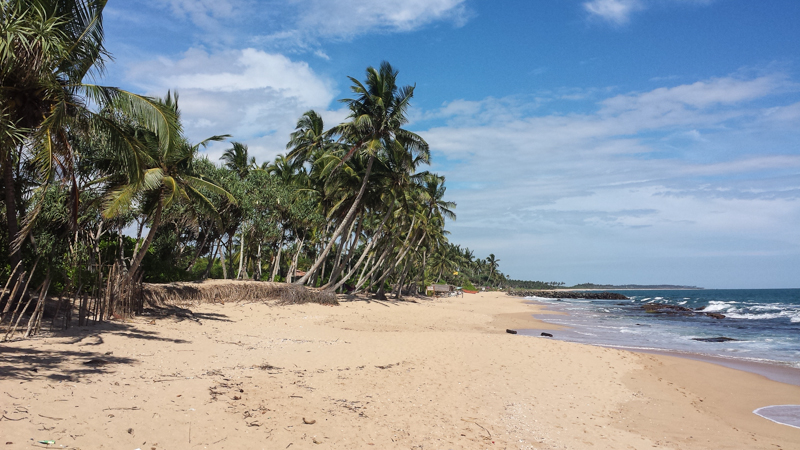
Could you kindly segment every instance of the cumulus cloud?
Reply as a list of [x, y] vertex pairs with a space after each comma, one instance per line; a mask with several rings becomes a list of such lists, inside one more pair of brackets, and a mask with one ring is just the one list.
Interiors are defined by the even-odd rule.
[[187, 135], [196, 141], [215, 134], [232, 134], [236, 140], [247, 141], [251, 146], [251, 151], [262, 160], [272, 158], [276, 153], [281, 152], [299, 116], [308, 109], [317, 109], [335, 120], [342, 114], [326, 111], [334, 97], [333, 84], [317, 74], [304, 62], [293, 61], [285, 56], [252, 49], [222, 51], [213, 53], [198, 49], [191, 49], [176, 59], [159, 58], [139, 63], [131, 67], [128, 73], [129, 80], [152, 95], [163, 96], [168, 89], [179, 89], [180, 98], [179, 103]]

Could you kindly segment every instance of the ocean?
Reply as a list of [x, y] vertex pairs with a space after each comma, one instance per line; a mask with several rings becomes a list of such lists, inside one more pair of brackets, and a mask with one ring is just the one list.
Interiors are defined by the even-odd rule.
[[[569, 341], [637, 350], [693, 354], [726, 359], [781, 365], [800, 369], [800, 289], [727, 290], [708, 289], [704, 290], [650, 290], [594, 291], [599, 292], [617, 292], [627, 296], [630, 300], [599, 300], [530, 298], [547, 305], [550, 310], [567, 313], [566, 315], [544, 314], [536, 317], [547, 322], [567, 326], [568, 330], [553, 331], [558, 339]], [[671, 314], [646, 312], [642, 305], [659, 303], [722, 314], [725, 318], [719, 319], [700, 314], [683, 313]], [[695, 340], [721, 337], [733, 339], [725, 342], [712, 342]]]

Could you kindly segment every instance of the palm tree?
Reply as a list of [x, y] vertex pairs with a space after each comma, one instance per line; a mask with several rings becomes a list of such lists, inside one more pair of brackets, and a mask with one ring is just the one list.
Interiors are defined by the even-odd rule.
[[[74, 174], [75, 160], [69, 137], [81, 133], [104, 137], [105, 144], [124, 160], [123, 166], [132, 180], [141, 181], [147, 159], [143, 145], [128, 133], [125, 123], [132, 123], [157, 134], [160, 148], [167, 148], [178, 135], [177, 121], [171, 111], [155, 100], [118, 89], [84, 83], [85, 77], [102, 73], [108, 54], [104, 47], [104, 36], [102, 14], [107, 0], [7, 0], [1, 4], [0, 41], [0, 160], [5, 188], [6, 217], [10, 240], [10, 260], [13, 266], [20, 258], [20, 246], [33, 224], [38, 211], [34, 209], [27, 217], [23, 229], [19, 229], [15, 168], [25, 157], [33, 162], [40, 185], [38, 195], [43, 196], [48, 184], [57, 176], [71, 187], [73, 224], [76, 220], [78, 189]], [[95, 110], [91, 109], [92, 104], [100, 106]]]
[[257, 167], [255, 157], [250, 157], [248, 151], [247, 145], [237, 142], [231, 142], [232, 148], [226, 150], [223, 154], [220, 159], [224, 162], [224, 166], [238, 175], [240, 179], [244, 179], [248, 176], [249, 171]]
[[366, 72], [367, 78], [364, 84], [354, 78], [348, 77], [353, 83], [351, 89], [356, 96], [352, 99], [343, 99], [350, 109], [349, 121], [332, 128], [327, 134], [332, 137], [338, 136], [340, 141], [350, 145], [349, 151], [342, 159], [341, 164], [347, 162], [356, 152], [367, 157], [366, 170], [358, 193], [346, 215], [335, 230], [328, 243], [307, 273], [297, 281], [298, 285], [306, 283], [328, 255], [337, 237], [351, 224], [366, 190], [375, 158], [392, 148], [399, 147], [422, 157], [425, 161], [429, 160], [430, 153], [428, 145], [420, 136], [401, 127], [408, 122], [406, 113], [414, 92], [414, 86], [397, 87], [396, 81], [398, 73], [389, 63], [384, 61], [378, 70], [370, 66]]
[[[198, 204], [219, 218], [217, 209], [201, 191], [206, 190], [226, 197], [230, 203], [236, 204], [234, 197], [216, 184], [196, 175], [194, 169], [194, 160], [197, 156], [199, 148], [206, 145], [211, 141], [223, 141], [227, 136], [214, 136], [192, 146], [184, 139], [171, 141], [169, 146], [163, 148], [157, 144], [158, 136], [152, 133], [145, 133], [144, 139], [151, 144], [146, 147], [152, 166], [147, 168], [142, 179], [127, 179], [123, 184], [115, 186], [108, 192], [103, 216], [112, 217], [130, 208], [134, 202], [139, 202], [151, 218], [149, 232], [134, 258], [129, 269], [129, 277], [134, 277], [160, 225], [164, 208], [181, 201]], [[171, 111], [179, 120], [178, 96], [168, 93], [162, 104]]]
[[492, 277], [499, 265], [500, 260], [496, 258], [494, 254], [490, 254], [486, 259], [486, 262], [490, 269], [489, 277], [488, 279], [490, 283], [492, 278]]
[[302, 164], [306, 162], [313, 162], [319, 154], [325, 151], [332, 143], [330, 137], [324, 133], [324, 123], [322, 118], [315, 110], [309, 110], [303, 114], [298, 121], [294, 132], [290, 134], [290, 139], [286, 146], [286, 150], [290, 150], [286, 157], [293, 163], [298, 161]]

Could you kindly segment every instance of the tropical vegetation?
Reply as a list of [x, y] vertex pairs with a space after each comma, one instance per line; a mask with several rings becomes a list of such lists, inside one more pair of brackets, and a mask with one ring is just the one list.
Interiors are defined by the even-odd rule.
[[[154, 98], [87, 82], [100, 76], [109, 57], [103, 45], [103, 0], [10, 0], [2, 2], [0, 52], [0, 162], [2, 166], [0, 252], [7, 257], [0, 261], [0, 312], [11, 334], [24, 314], [30, 317], [25, 334], [35, 334], [41, 326], [48, 296], [58, 299], [53, 315], [68, 327], [76, 310], [78, 324], [141, 312], [135, 295], [143, 282], [195, 281], [211, 278], [284, 282], [332, 291], [369, 293], [379, 298], [421, 293], [429, 283], [447, 283], [472, 288], [476, 286], [500, 287], [507, 281], [494, 255], [476, 259], [471, 250], [447, 241], [446, 221], [455, 220], [455, 204], [445, 198], [445, 178], [424, 169], [431, 161], [431, 151], [423, 137], [405, 128], [415, 87], [398, 85], [398, 71], [386, 62], [366, 70], [364, 81], [350, 77], [352, 96], [342, 100], [350, 113], [344, 122], [327, 128], [315, 110], [301, 115], [283, 154], [259, 165], [246, 145], [219, 134], [194, 144], [184, 135], [177, 92]], [[202, 153], [203, 146], [222, 141], [229, 147], [217, 163]]]

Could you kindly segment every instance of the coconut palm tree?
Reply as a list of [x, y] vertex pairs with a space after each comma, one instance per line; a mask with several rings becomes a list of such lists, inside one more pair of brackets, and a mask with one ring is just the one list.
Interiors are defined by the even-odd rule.
[[489, 277], [488, 278], [489, 282], [491, 282], [492, 277], [499, 265], [500, 260], [496, 258], [494, 254], [490, 254], [486, 259], [487, 264], [490, 269]]
[[286, 157], [293, 163], [299, 160], [301, 164], [308, 162], [312, 163], [320, 154], [329, 149], [332, 143], [331, 137], [324, 133], [324, 123], [322, 118], [315, 110], [309, 110], [303, 114], [298, 121], [294, 132], [290, 134], [290, 139], [286, 146], [286, 150], [290, 150]]
[[231, 142], [232, 148], [226, 150], [220, 158], [223, 162], [223, 166], [237, 174], [240, 179], [245, 179], [250, 171], [257, 167], [255, 157], [250, 157], [249, 154], [247, 145], [235, 141]]
[[9, 255], [12, 266], [20, 257], [20, 246], [31, 228], [38, 211], [34, 209], [27, 217], [23, 229], [19, 228], [15, 167], [24, 159], [32, 162], [40, 185], [37, 193], [43, 196], [49, 183], [57, 177], [71, 186], [71, 206], [74, 224], [79, 196], [74, 174], [75, 160], [70, 137], [81, 133], [103, 137], [106, 146], [118, 154], [130, 179], [141, 182], [148, 159], [143, 144], [128, 134], [126, 124], [133, 123], [158, 135], [158, 146], [166, 149], [179, 134], [177, 121], [173, 113], [154, 99], [134, 94], [115, 88], [86, 83], [85, 79], [103, 72], [105, 61], [109, 56], [105, 48], [102, 14], [107, 0], [6, 0], [0, 6], [0, 86], [0, 159], [5, 187], [6, 218], [10, 239], [14, 241]]
[[384, 61], [378, 70], [370, 66], [366, 72], [367, 77], [364, 84], [350, 76], [352, 84], [351, 89], [356, 96], [352, 99], [343, 99], [342, 102], [347, 104], [350, 111], [348, 121], [332, 128], [327, 134], [332, 137], [338, 137], [339, 141], [350, 145], [349, 150], [342, 159], [341, 164], [345, 163], [356, 153], [364, 155], [367, 159], [366, 170], [358, 193], [346, 215], [334, 231], [328, 243], [307, 273], [297, 281], [298, 285], [306, 283], [328, 255], [336, 239], [351, 224], [366, 190], [375, 159], [392, 147], [400, 147], [428, 161], [430, 156], [428, 144], [418, 135], [402, 128], [408, 121], [406, 114], [415, 90], [413, 86], [398, 87], [396, 83], [398, 73], [389, 63]]
[[[150, 218], [150, 228], [147, 236], [133, 259], [129, 271], [130, 276], [134, 277], [161, 223], [163, 210], [177, 202], [198, 203], [205, 210], [220, 218], [216, 208], [202, 192], [204, 190], [225, 196], [230, 203], [236, 204], [235, 198], [225, 190], [214, 183], [195, 173], [194, 162], [200, 147], [206, 146], [210, 141], [223, 141], [228, 136], [213, 136], [193, 146], [184, 139], [173, 139], [165, 149], [158, 143], [159, 137], [153, 133], [143, 132], [143, 140], [149, 144], [145, 147], [151, 164], [140, 179], [126, 179], [124, 183], [112, 186], [107, 195], [103, 216], [112, 217], [131, 208], [134, 203], [140, 203]], [[168, 93], [163, 102], [165, 108], [172, 111], [175, 117], [179, 119], [178, 96]]]

